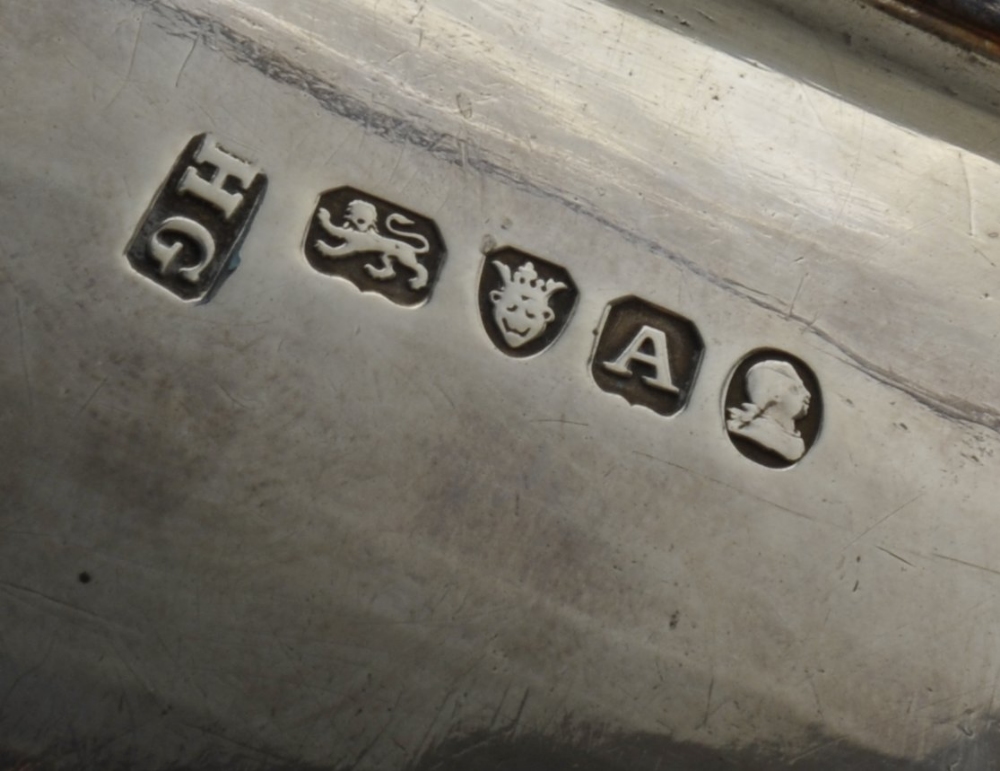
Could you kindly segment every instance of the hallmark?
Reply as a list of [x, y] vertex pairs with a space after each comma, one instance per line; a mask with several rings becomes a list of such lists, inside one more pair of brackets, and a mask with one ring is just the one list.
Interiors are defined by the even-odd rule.
[[126, 250], [126, 258], [135, 270], [184, 300], [197, 302], [209, 300], [238, 263], [238, 251], [264, 195], [267, 179], [257, 166], [230, 153], [209, 134], [200, 134], [190, 141], [154, 198]]
[[579, 293], [572, 278], [567, 270], [553, 263], [509, 247], [490, 252], [485, 257], [480, 274], [479, 291], [479, 306], [484, 327], [491, 341], [508, 356], [524, 358], [540, 353], [553, 344], [566, 326], [574, 310]]
[[[208, 133], [192, 137], [151, 202], [124, 253], [131, 267], [185, 301], [209, 301], [238, 263], [238, 252], [265, 194], [268, 179], [257, 165], [230, 152]], [[364, 293], [376, 293], [399, 306], [416, 307], [428, 302], [446, 258], [445, 244], [434, 220], [357, 189], [345, 186], [322, 192], [306, 229], [303, 250], [309, 265], [320, 273], [347, 281]], [[608, 303], [598, 327], [588, 370], [599, 388], [669, 418], [684, 409], [691, 396], [706, 346], [693, 321], [630, 294]], [[753, 351], [734, 367], [725, 386], [722, 410], [726, 436], [739, 453], [765, 468], [782, 469], [792, 467], [810, 452], [823, 423], [823, 404], [818, 380], [812, 370], [795, 356], [772, 348]], [[477, 294], [481, 323], [492, 344], [507, 357], [526, 358], [541, 354], [557, 341], [570, 324], [581, 293], [568, 268], [512, 247], [493, 248], [491, 243], [480, 267]]]
[[732, 373], [725, 395], [726, 431], [734, 445], [743, 455], [760, 464], [772, 468], [787, 468], [801, 459], [815, 442], [821, 426], [822, 400], [817, 379], [810, 369], [800, 360], [786, 353], [774, 350], [759, 350], [744, 358]]
[[599, 388], [625, 398], [630, 404], [644, 406], [664, 416], [674, 415], [686, 406], [705, 347], [700, 334], [692, 321], [633, 296], [614, 301], [606, 309], [591, 361], [591, 373]]
[[375, 292], [400, 305], [415, 306], [426, 302], [437, 279], [445, 254], [444, 245], [434, 221], [388, 202], [349, 187], [341, 187], [323, 193], [308, 227], [304, 247], [309, 264], [319, 272], [347, 280], [363, 292]]

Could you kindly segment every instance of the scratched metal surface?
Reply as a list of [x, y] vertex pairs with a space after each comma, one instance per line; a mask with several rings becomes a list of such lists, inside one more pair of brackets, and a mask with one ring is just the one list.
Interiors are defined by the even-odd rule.
[[[818, 31], [774, 5], [706, 3], [700, 11], [577, 0], [492, 1], [1, 0], [0, 38], [0, 754], [3, 764], [26, 768], [768, 768], [995, 769], [997, 753], [1000, 404], [999, 398], [1000, 124], [990, 105], [996, 71], [908, 30], [919, 67]], [[185, 143], [208, 130], [266, 171], [269, 185], [234, 272], [209, 303], [189, 306], [130, 269], [124, 249]], [[313, 270], [301, 249], [319, 195], [345, 185], [434, 219], [449, 250], [430, 301], [407, 309]], [[597, 387], [588, 362], [606, 305], [631, 294], [695, 322], [705, 351], [686, 409], [667, 419]], [[776, 348], [807, 363], [823, 389], [823, 427], [815, 446], [791, 469], [757, 466], [729, 443], [722, 410], [728, 373], [751, 349]], [[477, 290], [484, 250], [508, 244], [570, 269], [580, 292], [572, 318], [550, 349], [522, 360], [503, 354], [482, 328]]]

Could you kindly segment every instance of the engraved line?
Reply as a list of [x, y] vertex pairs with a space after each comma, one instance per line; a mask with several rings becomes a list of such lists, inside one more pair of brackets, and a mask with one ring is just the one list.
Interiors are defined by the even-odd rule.
[[845, 529], [843, 526], [817, 519], [801, 512], [782, 505], [770, 500], [749, 492], [712, 476], [698, 472], [674, 462], [637, 450], [633, 450], [634, 454], [665, 464], [720, 485], [737, 493], [774, 507], [782, 511], [811, 522], [839, 529]]
[[816, 753], [838, 744], [844, 741], [844, 737], [840, 737], [820, 743], [792, 758], [788, 761], [788, 765], [791, 766], [797, 763], [798, 761]]
[[78, 416], [83, 413], [102, 389], [107, 382], [109, 378], [106, 376], [91, 393], [89, 397], [85, 401], [77, 411]]
[[580, 427], [589, 427], [591, 424], [558, 418], [553, 418], [551, 419], [534, 419], [525, 421], [530, 424], [549, 424], [554, 423], [577, 426]]
[[188, 722], [178, 718], [173, 719], [179, 724], [213, 737], [220, 739], [233, 745], [252, 752], [271, 761], [278, 761], [286, 767], [294, 761], [292, 757], [278, 754], [271, 750], [262, 748], [246, 742], [235, 739], [220, 732], [192, 722]]
[[925, 495], [924, 491], [921, 492], [892, 511], [883, 517], [866, 529], [860, 534], [845, 545], [844, 549], [848, 548], [884, 522], [894, 516], [914, 502]]
[[704, 715], [703, 719], [698, 727], [700, 729], [706, 727], [710, 718], [712, 713], [710, 712], [712, 696], [714, 691], [715, 677], [713, 673], [708, 689]]
[[786, 319], [791, 317], [795, 306], [805, 282], [809, 276], [808, 270], [800, 280], [787, 312], [786, 315]]
[[382, 726], [352, 759], [348, 765], [351, 768], [356, 768], [365, 757], [374, 749], [378, 742], [389, 728], [393, 725], [397, 718], [397, 708], [405, 693], [405, 689], [400, 689], [392, 708], [388, 710], [389, 716]]
[[99, 622], [108, 627], [131, 633], [136, 630], [128, 626], [104, 617], [98, 614], [50, 596], [40, 591], [6, 581], [0, 581], [0, 593], [23, 602], [29, 602], [28, 597], [33, 597], [45, 601], [37, 605], [44, 607], [47, 603], [64, 610], [68, 610]]
[[974, 206], [974, 199], [972, 187], [964, 152], [960, 148], [958, 152], [959, 163], [961, 168], [965, 184], [967, 196], [968, 222], [968, 236], [974, 236], [975, 227]]
[[958, 558], [952, 557], [933, 551], [931, 556], [959, 564], [971, 568], [995, 575], [1000, 576], [1000, 570], [995, 569], [969, 562]]
[[20, 298], [15, 293], [15, 308], [18, 325], [19, 345], [19, 357], [27, 394], [29, 409], [34, 411], [33, 387], [31, 383], [27, 361], [25, 347], [24, 327], [21, 310]]
[[506, 700], [508, 694], [512, 685], [512, 681], [508, 681], [503, 693], [497, 704], [490, 722], [489, 729], [492, 732], [496, 724], [498, 718]]
[[140, 37], [143, 23], [145, 19], [147, 9], [143, 9], [137, 24], [135, 36], [132, 49], [128, 68], [126, 74], [112, 98], [109, 102], [105, 109], [110, 108], [117, 100], [130, 80], [133, 69], [135, 64], [137, 52], [139, 47]]
[[440, 384], [436, 381], [432, 381], [432, 385], [439, 391], [449, 404], [454, 411], [456, 406], [453, 400]]
[[53, 650], [56, 639], [56, 635], [51, 635], [49, 644], [45, 653], [37, 663], [27, 669], [22, 671], [14, 680], [6, 691], [2, 700], [0, 700], [0, 713], [6, 713], [7, 709], [7, 703], [10, 697], [19, 684], [24, 680], [32, 676], [42, 668], [48, 660]]
[[176, 78], [174, 87], [178, 89], [181, 77], [197, 46], [197, 39], [192, 41], [191, 48], [185, 57], [181, 65]]
[[217, 382], [215, 384], [219, 391], [234, 405], [244, 410], [252, 409], [249, 406], [233, 396], [227, 389]]
[[876, 546], [877, 549], [898, 560], [902, 562], [911, 567], [916, 567], [915, 565], [899, 555], [881, 546]]
[[834, 219], [834, 224], [839, 224], [842, 218], [848, 203], [853, 196], [859, 170], [860, 166], [860, 158], [865, 146], [865, 132], [867, 124], [867, 113], [863, 112], [861, 116], [861, 123], [859, 133], [858, 144], [852, 165], [853, 167], [849, 187], [842, 200], [838, 211]]

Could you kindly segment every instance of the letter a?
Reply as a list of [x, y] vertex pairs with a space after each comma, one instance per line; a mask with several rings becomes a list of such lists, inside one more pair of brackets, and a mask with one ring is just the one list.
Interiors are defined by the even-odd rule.
[[[630, 377], [633, 373], [630, 367], [631, 362], [635, 361], [653, 367], [655, 375], [651, 376], [647, 375], [642, 376], [643, 381], [650, 386], [671, 393], [678, 393], [679, 389], [672, 382], [667, 353], [667, 341], [665, 333], [661, 330], [644, 324], [631, 342], [614, 361], [607, 361], [602, 364], [606, 369], [616, 374]], [[641, 349], [648, 344], [652, 349], [652, 353], [646, 353]]]

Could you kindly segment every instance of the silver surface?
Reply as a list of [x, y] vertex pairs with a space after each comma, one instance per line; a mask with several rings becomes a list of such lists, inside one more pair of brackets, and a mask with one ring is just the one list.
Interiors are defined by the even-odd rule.
[[[496, 730], [576, 741], [589, 730], [658, 735], [713, 748], [770, 747], [789, 763], [844, 745], [914, 759], [949, 756], [978, 769], [1000, 679], [998, 513], [1000, 126], [985, 97], [962, 101], [912, 68], [853, 51], [767, 7], [749, 18], [746, 4], [647, 15], [592, 0], [281, 1], [2, 0], [0, 21], [0, 750], [61, 765], [206, 766], [215, 761], [400, 769], [449, 737]], [[189, 306], [130, 269], [123, 250], [184, 144], [206, 130], [265, 172], [269, 186], [233, 274], [209, 304]], [[302, 242], [321, 192], [348, 185], [435, 220], [449, 251], [430, 301], [407, 309], [310, 268]], [[609, 302], [633, 294], [695, 322], [706, 349], [687, 407], [668, 419], [600, 390], [589, 372], [595, 332]], [[791, 470], [775, 471], [750, 462], [728, 440], [723, 404], [728, 375], [749, 351], [766, 346], [806, 361], [823, 388], [823, 426], [815, 445]], [[569, 269], [580, 290], [574, 316], [549, 350], [521, 360], [498, 351], [483, 327], [476, 294], [485, 251], [508, 244]], [[957, 89], [988, 95], [994, 70], [912, 32], [911, 48], [931, 63], [962, 64]]]

